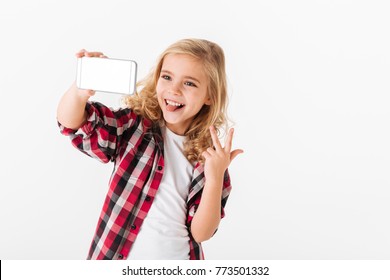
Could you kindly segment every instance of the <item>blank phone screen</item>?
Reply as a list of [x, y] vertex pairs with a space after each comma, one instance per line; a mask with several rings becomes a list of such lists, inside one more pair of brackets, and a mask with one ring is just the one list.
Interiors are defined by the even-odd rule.
[[124, 94], [133, 94], [135, 91], [137, 65], [133, 60], [129, 60], [89, 57], [83, 57], [78, 59], [77, 76], [77, 86], [81, 89], [91, 89], [97, 91]]

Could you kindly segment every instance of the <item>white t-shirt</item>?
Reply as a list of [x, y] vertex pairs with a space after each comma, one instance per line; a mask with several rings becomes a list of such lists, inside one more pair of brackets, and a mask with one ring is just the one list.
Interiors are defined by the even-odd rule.
[[145, 259], [167, 260], [170, 259], [189, 259], [189, 234], [185, 224], [187, 211], [187, 199], [193, 171], [193, 166], [183, 154], [183, 144], [186, 138], [185, 136], [177, 135], [165, 127], [161, 128], [164, 141], [164, 171], [161, 183], [151, 207], [145, 219], [129, 254], [128, 259], [138, 260]]

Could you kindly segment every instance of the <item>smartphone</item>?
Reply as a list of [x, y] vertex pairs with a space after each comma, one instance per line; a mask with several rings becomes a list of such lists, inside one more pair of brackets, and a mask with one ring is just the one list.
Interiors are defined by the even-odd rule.
[[88, 57], [78, 58], [77, 65], [77, 74], [76, 83], [78, 88], [83, 89], [87, 89], [104, 92], [123, 94], [132, 94], [135, 92], [137, 72], [137, 63], [132, 60], [106, 58]]

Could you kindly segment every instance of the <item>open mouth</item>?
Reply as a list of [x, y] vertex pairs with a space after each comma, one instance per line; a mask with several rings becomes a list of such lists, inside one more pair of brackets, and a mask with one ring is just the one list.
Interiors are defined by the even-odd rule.
[[167, 111], [171, 112], [176, 111], [182, 109], [185, 105], [171, 100], [165, 99], [165, 103], [166, 105]]

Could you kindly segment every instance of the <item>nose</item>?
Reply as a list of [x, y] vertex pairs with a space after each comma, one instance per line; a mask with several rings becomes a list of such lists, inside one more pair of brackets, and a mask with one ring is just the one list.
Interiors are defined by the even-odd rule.
[[168, 92], [174, 95], [179, 95], [183, 94], [181, 92], [180, 85], [174, 84], [173, 84], [171, 88], [170, 88]]

